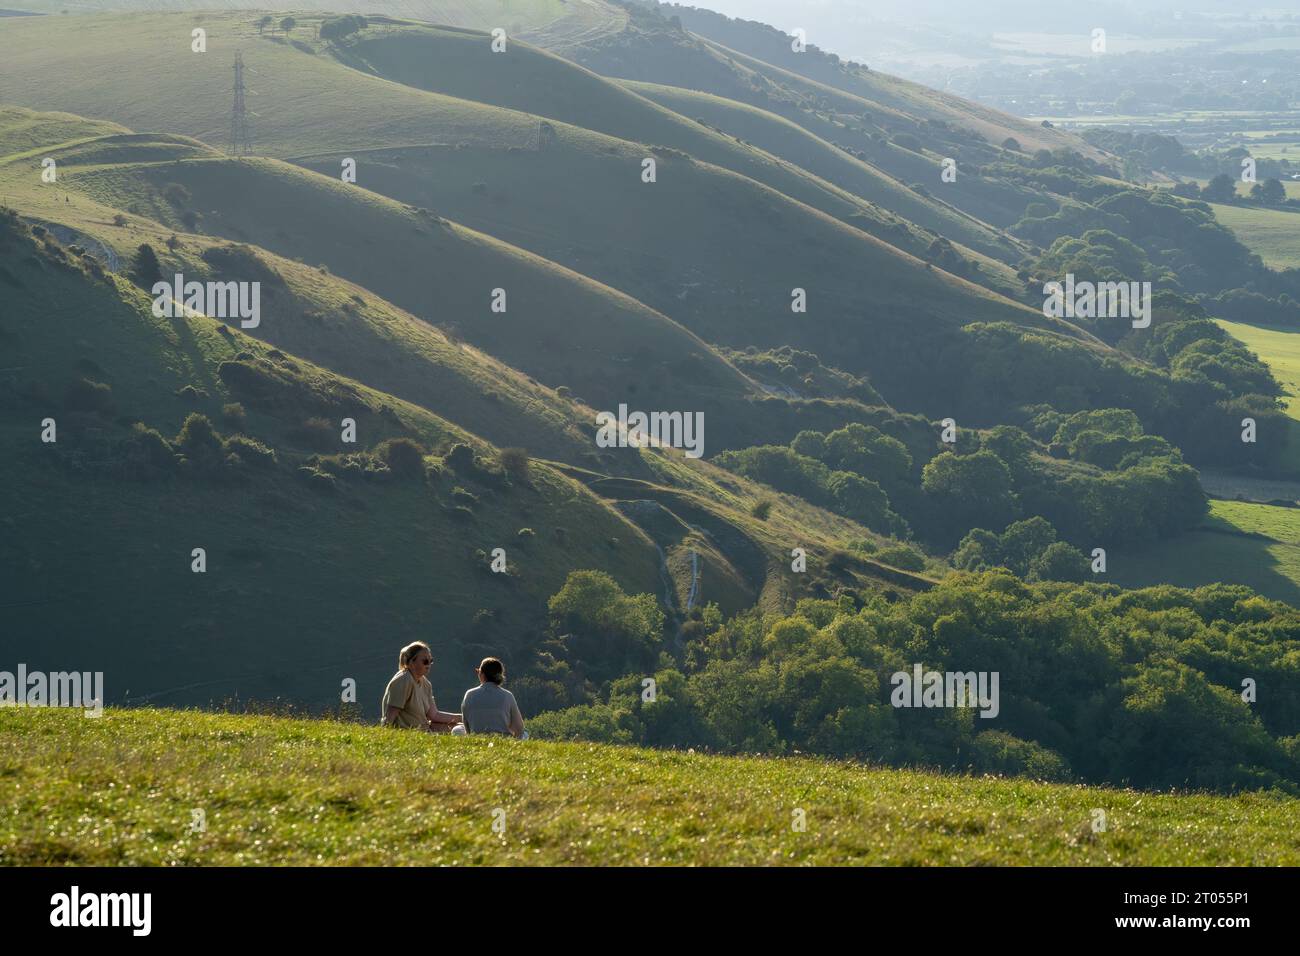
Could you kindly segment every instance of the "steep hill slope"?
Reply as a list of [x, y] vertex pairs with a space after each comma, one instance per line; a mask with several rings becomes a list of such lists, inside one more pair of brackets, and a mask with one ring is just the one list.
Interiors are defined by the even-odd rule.
[[[322, 168], [355, 151], [356, 142], [413, 143], [407, 149], [369, 156], [378, 170], [362, 165], [359, 182], [495, 233], [631, 294], [711, 342], [730, 346], [795, 344], [873, 381], [887, 400], [941, 417], [957, 399], [950, 374], [926, 383], [927, 353], [963, 324], [1002, 320], [1080, 337], [1078, 330], [975, 288], [753, 181], [661, 148], [659, 182], [645, 185], [639, 176], [645, 148], [559, 123], [543, 149], [536, 117], [430, 93], [370, 77], [266, 38], [261, 43], [264, 65], [276, 64], [275, 101], [296, 106], [261, 127], [280, 154], [327, 153]], [[307, 203], [304, 182], [263, 163], [245, 164], [253, 169], [189, 166], [196, 202], [209, 212], [206, 229], [314, 263], [324, 262], [337, 274], [356, 279], [371, 257], [345, 260], [343, 236], [369, 219], [314, 223], [309, 237], [276, 237], [281, 221], [304, 208], [337, 208], [333, 200]], [[224, 85], [213, 73], [218, 57], [173, 48], [182, 17], [78, 19], [78, 39], [57, 55], [72, 57], [85, 38], [118, 41], [89, 48], [84, 55], [107, 72], [113, 49], [145, 49], [158, 54], [138, 82], [162, 83], [196, 109], [182, 116], [184, 133], [196, 131]], [[506, 285], [485, 275], [478, 297], [459, 302], [476, 270], [465, 270], [437, 311], [430, 304], [439, 294], [384, 255], [369, 285], [380, 295], [425, 318], [478, 309], [489, 291]], [[591, 402], [603, 393], [570, 364], [543, 373], [537, 361], [546, 335], [507, 340], [480, 323], [474, 342], [550, 385], [570, 385]], [[49, 91], [0, 90], [2, 96], [75, 102], [128, 119], [148, 97], [109, 100], [64, 78], [57, 63], [48, 66], [58, 77]], [[243, 34], [257, 43], [252, 25], [235, 19], [213, 22], [213, 42]], [[791, 322], [791, 296], [796, 287], [808, 290], [810, 321]], [[373, 252], [396, 248], [393, 236], [419, 227], [403, 221], [376, 237]], [[18, 58], [41, 34], [34, 33], [5, 43]], [[731, 374], [721, 367], [699, 387], [716, 387]], [[937, 252], [945, 266], [978, 274], [978, 263], [950, 264]], [[234, 181], [252, 175], [260, 185], [240, 188]], [[257, 216], [259, 226], [236, 221], [244, 215]], [[509, 193], [492, 185], [505, 179], [512, 183]], [[957, 387], [988, 390], [984, 382]], [[861, 276], [872, 276], [864, 294]]]
[[[160, 83], [183, 109], [169, 119], [168, 128], [223, 147], [228, 141], [231, 62], [235, 48], [245, 56], [255, 152], [285, 159], [336, 148], [348, 156], [359, 150], [437, 144], [466, 148], [537, 149], [543, 136], [542, 116], [638, 142], [679, 149], [752, 178], [919, 256], [935, 237], [902, 218], [805, 171], [670, 112], [564, 60], [516, 40], [503, 55], [493, 54], [488, 34], [380, 19], [361, 33], [332, 42], [310, 39], [320, 20], [303, 18], [301, 40], [259, 33], [252, 14], [204, 15], [210, 52], [195, 55], [175, 42], [195, 21], [182, 15], [25, 20], [21, 31], [0, 39], [0, 51], [21, 70], [45, 68], [59, 77], [78, 74], [90, 61], [120, 77], [118, 85], [131, 91], [108, 100], [96, 89], [57, 80], [48, 92], [0, 77], [0, 99], [37, 109], [72, 109], [88, 116], [107, 116], [136, 129], [154, 129], [157, 119], [142, 108]], [[980, 253], [1001, 254], [997, 244], [977, 230], [965, 229], [950, 239], [974, 241]], [[42, 66], [21, 48], [27, 43], [47, 50]], [[579, 136], [583, 149], [604, 149], [606, 142]], [[1009, 274], [990, 265], [991, 281], [1006, 285]], [[158, 66], [141, 71], [126, 65], [132, 56]], [[97, 44], [83, 51], [83, 35]]]
[[793, 50], [791, 37], [766, 24], [735, 19], [708, 10], [681, 5], [647, 3], [665, 16], [676, 16], [686, 30], [712, 41], [717, 47], [799, 75], [887, 108], [925, 120], [944, 122], [976, 133], [989, 142], [998, 143], [1008, 137], [1016, 138], [1027, 150], [1069, 148], [1094, 158], [1102, 158], [1102, 153], [1075, 135], [1007, 114], [983, 105], [841, 59], [817, 48], [818, 41], [833, 42], [833, 38], [807, 37], [808, 47], [800, 53]]
[[[382, 446], [386, 439], [408, 437], [442, 456], [458, 441], [491, 458], [493, 448], [424, 410], [264, 345], [213, 318], [154, 318], [147, 296], [46, 237], [38, 242], [17, 219], [5, 219], [3, 256], [5, 368], [0, 396], [6, 504], [3, 561], [11, 596], [3, 645], [5, 657], [73, 658], [112, 674], [116, 694], [148, 695], [177, 687], [180, 701], [206, 700], [236, 693], [328, 702], [339, 690], [319, 683], [319, 665], [348, 662], [371, 683], [387, 675], [393, 648], [418, 635], [429, 638], [454, 661], [474, 656], [473, 616], [487, 601], [507, 628], [495, 639], [518, 649], [544, 616], [544, 603], [572, 568], [603, 567], [636, 592], [658, 588], [659, 562], [649, 538], [573, 481], [540, 464], [527, 484], [479, 468], [440, 464], [429, 482]], [[482, 552], [507, 547], [512, 573], [491, 575]], [[206, 414], [221, 437], [181, 429], [191, 412]], [[342, 418], [356, 421], [356, 445], [340, 441]], [[193, 548], [206, 551], [207, 573], [192, 573]], [[55, 422], [54, 442], [42, 442], [47, 417]], [[46, 634], [40, 655], [25, 637]]]
[[[924, 250], [933, 237], [906, 225], [909, 219], [929, 229], [942, 229], [949, 239], [987, 254], [1007, 258], [1015, 252], [1015, 245], [974, 220], [953, 215], [938, 204], [911, 192], [911, 201], [897, 195], [900, 190], [857, 191], [788, 156], [777, 153], [786, 163], [773, 162], [771, 156], [731, 136], [723, 136], [700, 121], [698, 113], [658, 108], [637, 94], [559, 57], [520, 42], [503, 56], [492, 55], [488, 36], [475, 32], [407, 24], [380, 23], [341, 39], [322, 50], [352, 66], [410, 86], [521, 111], [600, 132], [620, 139], [680, 149], [696, 158], [745, 175], [915, 254]], [[835, 191], [838, 186], [872, 204], [864, 206]], [[895, 206], [877, 199], [905, 199]]]
[[[11, 626], [0, 648], [40, 666], [23, 636], [36, 631], [60, 636], [50, 653], [75, 653], [99, 669], [113, 669], [123, 693], [186, 702], [281, 695], [318, 705], [332, 698], [312, 667], [299, 674], [282, 628], [312, 635], [313, 653], [327, 665], [346, 662], [371, 682], [382, 679], [391, 653], [372, 651], [376, 624], [393, 644], [428, 634], [447, 659], [463, 663], [494, 650], [514, 655], [521, 674], [545, 623], [545, 602], [572, 569], [608, 570], [628, 591], [662, 595], [670, 613], [715, 601], [730, 613], [757, 601], [774, 608], [833, 586], [916, 589], [928, 582], [864, 561], [830, 571], [827, 556], [844, 541], [876, 538], [856, 524], [785, 496], [764, 523], [747, 516], [754, 503], [773, 493], [704, 464], [657, 452], [621, 452], [650, 466], [623, 465], [656, 478], [615, 492], [582, 488], [593, 478], [537, 463], [529, 479], [502, 475], [494, 448], [423, 408], [336, 375], [210, 318], [153, 318], [148, 298], [79, 249], [53, 239], [65, 226], [28, 226], [5, 218], [0, 281], [6, 288], [0, 333], [9, 361], [0, 378], [0, 438], [6, 449], [1, 480], [12, 491], [0, 563], [20, 600], [6, 605]], [[314, 301], [309, 270], [250, 248], [215, 245], [186, 234], [166, 261], [210, 269], [198, 276], [264, 281], [265, 327], [289, 321], [277, 334], [338, 355], [348, 345], [374, 354], [354, 366], [436, 399], [442, 386], [420, 389], [419, 363], [462, 371], [463, 397], [442, 404], [473, 419], [490, 400], [526, 420], [534, 411], [511, 370], [488, 393], [476, 370], [491, 364], [447, 360], [439, 343], [411, 334], [412, 320], [373, 302], [343, 329], [316, 336], [290, 308]], [[430, 451], [423, 480], [384, 441], [412, 437]], [[810, 550], [809, 575], [782, 572], [784, 556], [796, 545]], [[666, 501], [665, 522], [648, 521], [635, 501]], [[191, 411], [207, 416], [218, 435], [181, 428]], [[489, 573], [488, 551], [507, 548], [509, 574]], [[357, 445], [340, 441], [345, 417], [356, 420]], [[448, 454], [457, 442], [477, 450], [478, 462]], [[177, 676], [168, 661], [182, 654], [195, 672]], [[205, 574], [190, 568], [195, 547], [205, 550]], [[48, 419], [54, 420], [53, 442], [40, 441]], [[112, 640], [95, 624], [112, 620]]]
[[692, 116], [813, 173], [912, 222], [995, 257], [1014, 260], [1024, 256], [1023, 248], [1013, 239], [994, 230], [991, 226], [934, 198], [943, 192], [931, 177], [928, 197], [853, 155], [777, 114], [733, 100], [679, 87], [622, 80], [623, 86], [685, 116]]
[[964, 172], [954, 184], [946, 184], [941, 195], [952, 205], [1002, 229], [1016, 221], [1038, 195], [1014, 182], [987, 179], [977, 173], [982, 165], [996, 161], [1006, 148], [1031, 151], [1048, 147], [1069, 149], [1100, 160], [1101, 153], [1071, 135], [1040, 127], [972, 103], [888, 77], [883, 85], [876, 82], [878, 74], [855, 70], [811, 49], [794, 57], [823, 57], [833, 72], [848, 71], [870, 77], [869, 82], [834, 85], [785, 65], [777, 65], [689, 31], [646, 6], [628, 5], [632, 15], [622, 33], [604, 34], [568, 51], [566, 55], [602, 75], [702, 91], [775, 113], [826, 141], [852, 149], [857, 157], [902, 182], [930, 187], [940, 183], [940, 160], [952, 157]]

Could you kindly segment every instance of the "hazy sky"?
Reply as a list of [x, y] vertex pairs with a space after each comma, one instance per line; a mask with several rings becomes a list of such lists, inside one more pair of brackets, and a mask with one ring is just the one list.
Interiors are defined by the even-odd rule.
[[1256, 4], [1248, 4], [1243, 0], [676, 0], [687, 5], [713, 10], [734, 17], [760, 21], [785, 29], [816, 23], [825, 29], [833, 29], [837, 22], [866, 22], [880, 18], [905, 21], [909, 19], [950, 20], [969, 29], [984, 20], [989, 31], [1038, 32], [1044, 22], [1078, 17], [1095, 18], [1110, 12], [1173, 15], [1175, 11], [1229, 13], [1237, 15], [1260, 15], [1270, 10], [1300, 12], [1300, 0], [1269, 0]]

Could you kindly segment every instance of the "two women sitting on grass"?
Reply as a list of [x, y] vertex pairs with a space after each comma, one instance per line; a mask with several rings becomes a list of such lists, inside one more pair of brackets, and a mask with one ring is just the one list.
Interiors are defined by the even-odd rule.
[[526, 738], [522, 716], [513, 694], [501, 686], [504, 681], [504, 666], [498, 658], [485, 658], [476, 669], [480, 684], [465, 693], [461, 714], [438, 710], [427, 675], [432, 666], [432, 653], [427, 643], [416, 641], [403, 648], [399, 656], [399, 670], [387, 686], [381, 706], [384, 724], [405, 729], [420, 729], [431, 732], [478, 733], [508, 734], [517, 738]]

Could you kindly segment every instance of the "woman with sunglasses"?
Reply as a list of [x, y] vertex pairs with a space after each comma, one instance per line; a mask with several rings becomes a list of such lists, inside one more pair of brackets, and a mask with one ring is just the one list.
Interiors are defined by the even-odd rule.
[[405, 646], [399, 654], [399, 669], [387, 686], [381, 706], [384, 725], [407, 729], [420, 729], [432, 732], [449, 732], [452, 726], [461, 722], [461, 714], [439, 711], [427, 676], [432, 664], [432, 652], [426, 643], [418, 641]]

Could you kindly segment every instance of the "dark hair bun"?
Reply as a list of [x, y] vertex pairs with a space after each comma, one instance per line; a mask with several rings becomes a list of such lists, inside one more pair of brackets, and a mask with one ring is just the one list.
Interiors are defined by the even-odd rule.
[[483, 658], [479, 668], [480, 672], [485, 679], [496, 684], [501, 684], [504, 679], [504, 666], [499, 659], [493, 657]]

